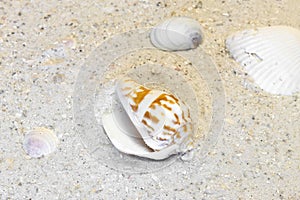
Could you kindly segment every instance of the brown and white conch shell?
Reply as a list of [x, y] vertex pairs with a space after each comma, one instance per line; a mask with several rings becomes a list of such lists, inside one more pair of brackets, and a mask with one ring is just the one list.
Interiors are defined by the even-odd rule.
[[119, 100], [122, 105], [122, 109], [105, 114], [102, 118], [103, 126], [109, 138], [116, 148], [122, 152], [148, 158], [157, 160], [164, 159], [173, 154], [186, 150], [192, 134], [193, 132], [192, 122], [190, 116], [190, 112], [187, 106], [181, 101], [173, 95], [159, 90], [151, 89], [137, 83], [130, 79], [120, 79], [116, 85], [116, 92]]
[[40, 127], [39, 127], [30, 131], [26, 134], [24, 138], [23, 147], [25, 151], [30, 157], [37, 158], [48, 155], [49, 154], [55, 151], [59, 141], [57, 137], [52, 130], [46, 128]]

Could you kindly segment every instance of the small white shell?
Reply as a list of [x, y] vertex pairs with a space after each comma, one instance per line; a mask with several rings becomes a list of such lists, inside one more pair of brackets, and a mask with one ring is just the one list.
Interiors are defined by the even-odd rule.
[[266, 27], [239, 32], [227, 38], [226, 43], [227, 48], [234, 59], [242, 65], [257, 84], [264, 90], [270, 93], [275, 94], [290, 95], [296, 92], [300, 91], [300, 31], [294, 28], [285, 26], [275, 26], [271, 27]]
[[187, 50], [197, 48], [202, 41], [203, 37], [201, 25], [196, 20], [186, 17], [175, 17], [167, 20], [152, 29], [150, 36], [151, 41], [154, 46], [162, 50], [171, 51]]
[[35, 129], [28, 132], [25, 136], [23, 144], [23, 147], [25, 151], [30, 157], [37, 158], [47, 155], [55, 151], [56, 148], [59, 141], [53, 131], [42, 127], [38, 127], [40, 128], [35, 128]]
[[116, 87], [117, 95], [124, 109], [125, 110], [114, 110], [114, 112], [107, 114], [102, 117], [103, 126], [108, 136], [116, 148], [125, 153], [126, 153], [158, 160], [166, 158], [181, 151], [188, 150], [181, 147], [186, 147], [193, 131], [189, 111], [185, 104], [171, 94], [166, 93], [158, 90], [152, 90], [141, 85], [129, 79], [118, 80]]

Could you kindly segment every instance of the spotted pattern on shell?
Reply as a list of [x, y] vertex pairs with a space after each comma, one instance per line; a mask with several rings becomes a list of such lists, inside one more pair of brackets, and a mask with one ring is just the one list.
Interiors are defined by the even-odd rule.
[[182, 138], [188, 136], [192, 129], [191, 122], [190, 112], [185, 104], [172, 94], [157, 90], [153, 90], [141, 85], [130, 79], [118, 80], [117, 87], [117, 93], [121, 102], [133, 123], [141, 134], [146, 144], [152, 149], [156, 151], [164, 148], [175, 143], [180, 142]]

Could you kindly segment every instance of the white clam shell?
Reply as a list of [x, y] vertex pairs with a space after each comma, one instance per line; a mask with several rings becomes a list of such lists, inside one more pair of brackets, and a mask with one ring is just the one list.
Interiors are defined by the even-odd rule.
[[273, 94], [290, 95], [299, 91], [300, 91], [300, 31], [294, 28], [286, 26], [273, 26], [271, 27], [266, 27], [238, 32], [227, 38], [226, 43], [227, 48], [234, 59], [244, 67], [247, 72], [253, 79], [256, 84], [266, 91]]
[[25, 151], [30, 157], [37, 158], [47, 155], [55, 151], [59, 141], [57, 137], [52, 130], [46, 128], [40, 127], [33, 130], [32, 130], [27, 133], [24, 138], [23, 147]]
[[189, 111], [185, 104], [172, 95], [158, 90], [152, 90], [136, 83], [129, 79], [123, 79], [118, 81], [116, 88], [117, 95], [124, 109], [116, 109], [111, 113], [105, 114], [102, 118], [103, 126], [108, 136], [116, 148], [125, 153], [126, 153], [157, 160], [164, 159], [179, 152], [187, 150], [186, 147], [190, 141], [192, 131], [192, 126]]
[[201, 25], [195, 20], [187, 17], [175, 17], [167, 20], [153, 28], [150, 34], [150, 38], [153, 45], [161, 50], [172, 51], [187, 50], [195, 48], [199, 46], [202, 41], [203, 37]]

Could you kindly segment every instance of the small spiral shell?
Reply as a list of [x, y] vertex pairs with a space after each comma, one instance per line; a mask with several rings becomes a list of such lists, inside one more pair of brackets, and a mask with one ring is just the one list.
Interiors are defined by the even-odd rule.
[[144, 141], [149, 147], [155, 151], [161, 150], [171, 145], [182, 141], [192, 133], [192, 129], [190, 112], [186, 105], [175, 96], [162, 91], [149, 89], [137, 83], [130, 79], [123, 79], [118, 81], [116, 89], [120, 100], [131, 120], [141, 135]]

